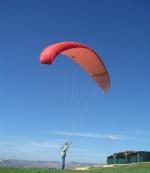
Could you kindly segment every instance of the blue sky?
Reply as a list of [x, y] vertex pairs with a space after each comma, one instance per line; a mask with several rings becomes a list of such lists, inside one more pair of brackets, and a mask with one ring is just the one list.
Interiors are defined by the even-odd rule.
[[[150, 94], [149, 90], [150, 86], [150, 22], [149, 0], [141, 0], [120, 1], [102, 0], [90, 0], [86, 1], [74, 0], [55, 0], [20, 1], [0, 0], [0, 49], [1, 53], [0, 74], [0, 135], [1, 159], [53, 160], [60, 160], [60, 146], [67, 140], [71, 140], [72, 144], [67, 157], [67, 161], [98, 162], [104, 162], [107, 155], [124, 150], [150, 150], [150, 107]], [[102, 58], [110, 74], [111, 84], [110, 89], [104, 96], [96, 83], [75, 63], [61, 54], [51, 66], [39, 64], [39, 58], [40, 52], [47, 46], [60, 41], [77, 41], [86, 44], [94, 49]]]

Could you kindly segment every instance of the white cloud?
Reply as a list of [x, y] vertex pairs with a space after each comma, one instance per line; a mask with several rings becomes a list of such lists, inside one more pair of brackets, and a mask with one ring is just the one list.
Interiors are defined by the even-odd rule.
[[118, 140], [120, 138], [114, 135], [99, 134], [95, 133], [84, 133], [76, 132], [62, 131], [52, 131], [54, 132], [50, 132], [48, 133], [57, 135], [72, 136], [80, 137], [95, 138], [105, 139], [109, 138], [114, 140]]
[[52, 144], [48, 142], [32, 142], [30, 145], [34, 147], [38, 147], [47, 148], [60, 148], [61, 146], [56, 144]]
[[43, 148], [60, 148], [60, 145], [55, 144], [45, 141], [47, 142], [33, 141], [25, 141], [27, 142], [23, 141], [17, 141], [17, 142], [6, 140], [2, 140], [4, 141], [0, 141], [0, 145], [3, 146], [1, 145], [5, 146], [8, 145], [6, 146], [17, 147], [15, 146], [19, 147], [24, 146], [24, 147], [28, 147], [31, 146], [29, 147], [40, 148], [38, 147]]
[[115, 136], [110, 135], [107, 137], [114, 140], [118, 140], [119, 138]]

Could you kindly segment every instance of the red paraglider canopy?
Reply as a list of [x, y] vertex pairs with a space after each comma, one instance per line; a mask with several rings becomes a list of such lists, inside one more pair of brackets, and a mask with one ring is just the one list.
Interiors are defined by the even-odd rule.
[[110, 81], [108, 73], [101, 59], [95, 51], [87, 46], [83, 44], [76, 42], [62, 42], [54, 44], [50, 46], [49, 46], [42, 51], [40, 57], [40, 62], [43, 64], [51, 64], [57, 56], [57, 55], [62, 54], [66, 55], [82, 67], [93, 79], [97, 82], [104, 92], [107, 91], [110, 85]]

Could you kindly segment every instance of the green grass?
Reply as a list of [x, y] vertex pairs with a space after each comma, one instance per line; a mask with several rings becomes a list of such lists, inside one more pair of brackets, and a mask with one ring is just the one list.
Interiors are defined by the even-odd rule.
[[28, 168], [22, 168], [6, 167], [0, 167], [0, 173], [150, 173], [150, 163], [147, 163], [143, 164], [136, 164], [121, 166], [116, 166], [109, 168], [92, 168], [89, 170], [82, 171], [76, 170], [71, 170], [67, 169], [62, 171], [63, 170], [56, 169], [52, 169]]

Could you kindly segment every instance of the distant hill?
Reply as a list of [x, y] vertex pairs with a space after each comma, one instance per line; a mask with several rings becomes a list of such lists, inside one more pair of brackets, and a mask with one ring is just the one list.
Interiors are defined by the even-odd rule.
[[[34, 168], [32, 167], [41, 168], [59, 168], [61, 167], [61, 163], [58, 161], [36, 161], [20, 160], [0, 160], [0, 166], [16, 167], [25, 167], [23, 168], [27, 167]], [[66, 165], [67, 168], [75, 168], [80, 167], [93, 166], [96, 164], [92, 163], [88, 163], [72, 162], [67, 162]]]

